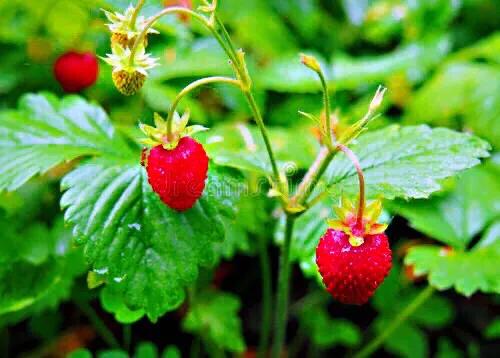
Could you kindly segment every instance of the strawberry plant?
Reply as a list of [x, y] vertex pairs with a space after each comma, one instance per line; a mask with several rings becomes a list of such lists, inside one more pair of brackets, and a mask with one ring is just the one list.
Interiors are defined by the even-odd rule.
[[[0, 221], [1, 233], [0, 320], [4, 336], [0, 343], [4, 355], [103, 357], [259, 356], [264, 357], [335, 355], [365, 357], [380, 353], [407, 357], [485, 355], [499, 347], [488, 342], [498, 337], [498, 317], [492, 317], [500, 291], [500, 199], [497, 126], [499, 82], [498, 36], [485, 14], [484, 30], [465, 16], [472, 10], [489, 13], [488, 0], [468, 4], [352, 1], [329, 5], [314, 1], [136, 1], [91, 1], [48, 2], [41, 7], [29, 1], [1, 4], [0, 47], [8, 54], [1, 60], [0, 99]], [[28, 346], [13, 335], [23, 331], [30, 337]], [[26, 60], [30, 64], [24, 73], [15, 68]], [[477, 311], [476, 322], [466, 316]]]

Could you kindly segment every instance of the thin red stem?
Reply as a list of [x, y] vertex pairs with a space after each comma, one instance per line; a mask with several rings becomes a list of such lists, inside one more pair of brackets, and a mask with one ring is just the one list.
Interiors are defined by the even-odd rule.
[[337, 144], [337, 148], [345, 154], [351, 161], [355, 167], [358, 175], [359, 183], [359, 201], [357, 211], [357, 220], [356, 222], [357, 226], [361, 226], [362, 224], [364, 208], [365, 208], [365, 184], [363, 171], [361, 167], [360, 163], [357, 157], [349, 148], [342, 144]]

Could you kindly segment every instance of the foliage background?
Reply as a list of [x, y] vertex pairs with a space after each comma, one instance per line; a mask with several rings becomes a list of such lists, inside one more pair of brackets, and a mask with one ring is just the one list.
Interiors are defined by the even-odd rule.
[[[494, 0], [431, 0], [415, 1], [221, 0], [221, 14], [237, 44], [246, 50], [258, 100], [281, 162], [294, 168], [293, 177], [298, 179], [311, 162], [318, 147], [313, 125], [297, 115], [298, 109], [317, 114], [321, 112], [320, 87], [313, 74], [298, 62], [299, 51], [317, 55], [326, 70], [334, 105], [339, 110], [339, 130], [362, 116], [378, 83], [388, 87], [383, 114], [370, 127], [370, 132], [391, 125], [428, 125], [472, 133], [488, 141], [492, 146], [491, 159], [453, 179], [441, 182], [443, 189], [428, 199], [386, 201], [395, 269], [368, 306], [346, 307], [332, 301], [317, 282], [313, 258], [314, 248], [324, 229], [331, 202], [322, 203], [298, 222], [291, 256], [295, 262], [288, 347], [290, 354], [314, 356], [349, 353], [380, 331], [429, 283], [442, 292], [435, 294], [385, 342], [381, 355], [416, 357], [494, 356], [498, 351], [500, 274], [497, 266], [500, 259], [500, 158], [497, 152], [500, 145], [500, 4]], [[274, 274], [282, 229], [273, 204], [263, 190], [239, 201], [236, 221], [223, 215], [220, 222], [227, 229], [226, 240], [214, 249], [211, 268], [202, 271], [190, 294], [191, 303], [162, 316], [154, 326], [140, 310], [129, 310], [111, 285], [87, 291], [86, 267], [80, 249], [72, 249], [70, 229], [62, 223], [60, 179], [76, 164], [73, 160], [38, 176], [18, 188], [0, 193], [1, 263], [0, 295], [1, 355], [63, 355], [84, 346], [93, 352], [102, 352], [116, 345], [147, 358], [161, 352], [166, 356], [186, 355], [198, 348], [216, 355], [222, 351], [251, 354], [258, 342], [261, 305], [259, 260], [257, 254], [260, 244], [269, 246]], [[175, 17], [161, 19], [162, 34], [150, 39], [152, 52], [161, 59], [162, 66], [154, 70], [140, 94], [130, 98], [122, 97], [112, 86], [110, 68], [101, 62], [98, 83], [80, 94], [86, 101], [64, 96], [51, 71], [56, 57], [69, 49], [88, 50], [102, 56], [109, 51], [109, 38], [101, 8], [123, 10], [128, 1], [99, 1], [16, 0], [0, 2], [0, 117], [16, 123], [28, 123], [38, 111], [51, 123], [50, 104], [77, 124], [81, 114], [96, 110], [85, 101], [96, 103], [107, 112], [116, 130], [134, 139], [138, 120], [149, 122], [154, 111], [165, 113], [176, 93], [196, 77], [231, 73], [222, 51], [195, 22], [184, 23]], [[263, 184], [256, 178], [263, 172], [262, 145], [242, 96], [230, 87], [214, 86], [199, 91], [181, 103], [181, 110], [189, 107], [194, 121], [213, 129], [201, 138], [214, 162], [239, 167], [251, 189]], [[0, 151], [0, 188], [6, 189], [14, 169], [7, 164], [14, 160], [3, 147]], [[72, 188], [88, 184], [75, 175], [64, 178], [63, 187]], [[151, 15], [164, 4], [150, 0], [143, 12]], [[96, 138], [91, 132], [88, 138], [106, 148], [125, 144], [109, 145], [108, 138]], [[423, 163], [446, 167], [446, 156]], [[53, 92], [53, 97], [25, 97], [25, 93]], [[257, 151], [248, 155], [248, 135], [256, 144]], [[443, 244], [453, 248], [455, 255], [443, 255]], [[424, 134], [416, 130], [408, 135], [420, 141]], [[69, 210], [78, 215], [86, 210], [71, 206]], [[191, 334], [200, 337], [191, 345]], [[177, 307], [184, 297], [175, 297]], [[390, 141], [384, 148], [391, 153]]]

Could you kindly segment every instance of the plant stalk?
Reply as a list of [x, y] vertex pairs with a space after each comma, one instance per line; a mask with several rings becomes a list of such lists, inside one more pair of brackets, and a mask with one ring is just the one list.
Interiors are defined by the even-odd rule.
[[360, 351], [354, 355], [354, 358], [362, 358], [370, 356], [373, 353], [386, 341], [394, 331], [396, 329], [414, 313], [424, 302], [431, 297], [434, 292], [434, 287], [428, 286], [418, 294], [412, 302], [392, 320], [391, 324], [387, 327]]
[[259, 255], [261, 267], [262, 287], [262, 301], [261, 326], [258, 351], [258, 357], [263, 358], [266, 356], [266, 351], [269, 344], [270, 328], [271, 324], [272, 300], [272, 286], [269, 254], [265, 238], [261, 236], [259, 238]]
[[187, 86], [182, 89], [177, 95], [173, 101], [170, 107], [167, 118], [167, 136], [170, 137], [172, 133], [172, 124], [175, 111], [178, 105], [182, 98], [195, 89], [204, 85], [214, 83], [225, 83], [233, 85], [241, 88], [240, 81], [232, 78], [220, 76], [215, 76], [211, 77], [208, 77], [197, 80], [191, 83]]
[[275, 307], [276, 311], [275, 324], [275, 334], [272, 348], [271, 357], [276, 358], [280, 357], [285, 340], [286, 333], [286, 329], [289, 293], [290, 278], [290, 248], [295, 218], [294, 216], [287, 214], [285, 221], [285, 233], [284, 242], [281, 248], [279, 270], [277, 293]]
[[353, 164], [357, 172], [358, 177], [359, 181], [359, 201], [358, 205], [357, 212], [356, 224], [360, 227], [362, 223], [363, 219], [363, 214], [365, 206], [365, 184], [363, 171], [359, 161], [357, 157], [349, 148], [342, 144], [340, 144], [336, 147], [345, 154]]
[[120, 348], [120, 344], [111, 331], [97, 314], [88, 302], [81, 300], [74, 300], [74, 302], [79, 309], [84, 313], [92, 324], [95, 329], [107, 345], [113, 348]]

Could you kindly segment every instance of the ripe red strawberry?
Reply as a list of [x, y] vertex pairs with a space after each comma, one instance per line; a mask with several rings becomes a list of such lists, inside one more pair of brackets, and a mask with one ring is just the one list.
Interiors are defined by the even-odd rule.
[[69, 51], [60, 56], [56, 61], [53, 68], [55, 77], [61, 85], [65, 92], [78, 92], [94, 84], [97, 78], [99, 69], [97, 58], [93, 53], [88, 52], [82, 53], [71, 51]]
[[164, 149], [162, 145], [158, 145], [152, 148], [147, 155], [146, 162], [146, 170], [148, 174], [148, 180], [154, 191], [160, 196], [161, 200], [171, 208], [181, 212], [191, 208], [202, 194], [207, 176], [208, 164], [208, 158], [204, 149], [200, 144], [190, 137], [186, 136], [181, 138], [175, 148], [170, 150]]
[[346, 207], [353, 205], [348, 202], [343, 209], [337, 210], [340, 219], [329, 221], [330, 227], [320, 240], [316, 250], [316, 262], [324, 283], [329, 293], [341, 303], [358, 305], [366, 303], [388, 274], [390, 270], [392, 257], [388, 239], [384, 232], [386, 225], [378, 224], [374, 221], [374, 217], [378, 217], [381, 209], [380, 202], [375, 202], [367, 207], [367, 215], [363, 217], [361, 224], [356, 218], [355, 209]]
[[346, 304], [365, 304], [374, 292], [383, 281], [391, 269], [391, 252], [386, 234], [368, 235], [364, 237], [364, 243], [357, 247], [353, 246], [349, 243], [349, 237], [344, 231], [329, 229], [321, 239], [316, 251], [316, 261], [325, 286], [331, 295], [340, 302]]

